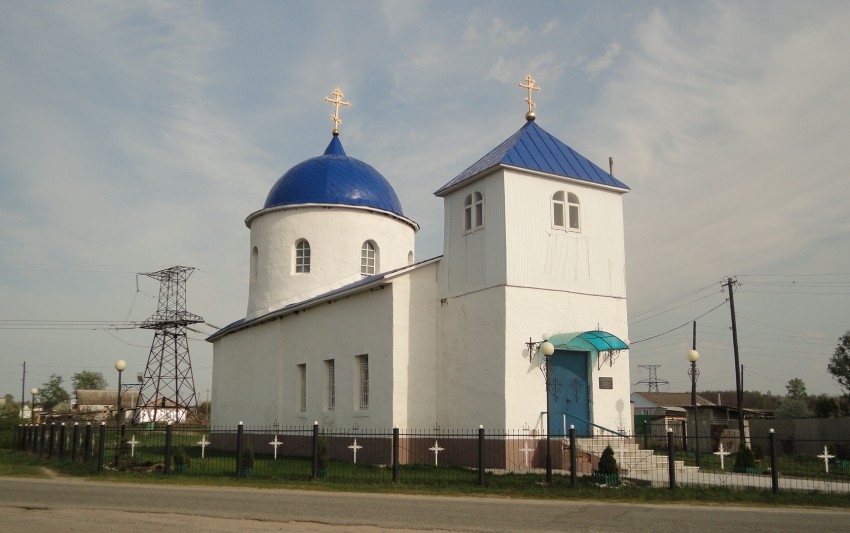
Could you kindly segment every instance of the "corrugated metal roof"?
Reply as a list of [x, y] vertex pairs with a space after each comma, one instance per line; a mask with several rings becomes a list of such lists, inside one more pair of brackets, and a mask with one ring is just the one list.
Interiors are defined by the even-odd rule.
[[[638, 395], [647, 401], [660, 407], [683, 407], [691, 405], [691, 393], [662, 393], [640, 392], [633, 392], [633, 394]], [[714, 406], [715, 404], [698, 395], [697, 396], [697, 406]]]
[[512, 166], [575, 179], [626, 190], [630, 190], [628, 186], [547, 132], [533, 121], [528, 121], [522, 128], [438, 190], [433, 194], [440, 196], [482, 173], [498, 166]]
[[325, 151], [323, 155], [309, 159], [293, 167], [277, 180], [271, 189], [264, 204], [264, 208], [301, 204], [337, 204], [370, 207], [387, 211], [403, 217], [402, 206], [394, 190], [387, 180], [375, 169], [363, 161], [347, 156], [338, 137], [334, 136]]

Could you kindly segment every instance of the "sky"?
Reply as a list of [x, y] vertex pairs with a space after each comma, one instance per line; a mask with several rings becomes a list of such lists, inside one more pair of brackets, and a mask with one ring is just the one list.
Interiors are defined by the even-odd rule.
[[330, 139], [332, 106], [322, 100], [339, 86], [352, 106], [342, 111], [341, 138], [348, 155], [370, 163], [394, 185], [407, 216], [422, 225], [416, 240], [416, 260], [442, 255], [443, 206], [432, 193], [521, 127], [527, 109], [519, 82], [530, 72], [542, 90], [535, 94], [537, 124], [603, 168], [614, 157], [614, 174], [632, 189], [624, 198], [632, 390], [647, 390], [648, 365], [655, 365], [660, 391], [689, 391], [687, 355], [696, 318], [701, 390], [735, 389], [730, 310], [722, 282], [732, 277], [744, 388], [783, 394], [790, 378], [802, 378], [810, 393], [841, 393], [825, 367], [841, 335], [850, 328], [850, 96], [850, 2], [815, 2], [523, 2], [67, 1], [24, 2], [0, 0], [0, 315], [0, 393], [20, 398], [24, 361], [27, 391], [58, 373], [69, 391], [73, 373], [98, 370], [116, 387], [115, 359], [127, 360], [129, 377], [145, 369], [153, 332], [131, 327], [155, 313], [158, 281], [136, 274], [181, 265], [197, 268], [188, 281], [188, 309], [207, 320], [188, 334], [198, 399], [210, 395], [213, 351], [205, 336], [246, 314], [250, 236], [244, 218], [261, 207], [273, 183], [293, 165], [322, 153]]

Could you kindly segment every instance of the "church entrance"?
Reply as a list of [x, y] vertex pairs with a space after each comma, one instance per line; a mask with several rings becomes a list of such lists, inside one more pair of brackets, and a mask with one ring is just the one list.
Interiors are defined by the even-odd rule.
[[568, 435], [570, 425], [574, 425], [577, 435], [589, 435], [590, 407], [588, 379], [589, 365], [589, 352], [557, 349], [550, 359], [549, 363], [550, 367], [549, 404], [551, 410], [549, 420], [549, 431], [551, 435]]

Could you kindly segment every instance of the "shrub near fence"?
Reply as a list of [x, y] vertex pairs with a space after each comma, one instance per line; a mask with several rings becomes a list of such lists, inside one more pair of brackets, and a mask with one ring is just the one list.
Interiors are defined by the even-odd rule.
[[[455, 484], [484, 485], [491, 487], [540, 484], [545, 478], [546, 437], [519, 432], [421, 430], [391, 431], [310, 427], [258, 427], [130, 426], [41, 424], [18, 426], [14, 437], [18, 448], [51, 460], [66, 460], [78, 463], [92, 471], [141, 472], [154, 475], [252, 478], [285, 481], [320, 480], [326, 482], [369, 484], [393, 483], [433, 485]], [[785, 489], [850, 493], [850, 442], [819, 443], [821, 454], [779, 454], [780, 444], [773, 434], [751, 437], [752, 466], [735, 468], [741, 462], [738, 450], [701, 449], [697, 458], [696, 442], [668, 432], [666, 449], [645, 450], [642, 446], [643, 437], [601, 436], [568, 439], [552, 438], [551, 450], [555, 486], [593, 486], [591, 473], [596, 470], [603, 448], [611, 446], [618, 466], [620, 483], [670, 488], [685, 485], [737, 488], [756, 487], [777, 491]], [[179, 465], [174, 462], [179, 449]], [[245, 453], [250, 447], [253, 457]]]

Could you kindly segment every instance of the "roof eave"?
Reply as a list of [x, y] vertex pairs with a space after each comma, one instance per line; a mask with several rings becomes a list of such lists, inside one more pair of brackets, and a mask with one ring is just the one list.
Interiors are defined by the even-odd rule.
[[301, 204], [293, 204], [281, 205], [267, 208], [263, 208], [250, 214], [245, 220], [245, 225], [249, 228], [252, 221], [261, 215], [272, 212], [289, 210], [308, 207], [333, 208], [359, 210], [372, 212], [392, 218], [409, 225], [415, 232], [419, 231], [420, 227], [418, 223], [406, 217], [393, 212], [369, 206], [359, 206], [346, 204], [332, 203], [303, 203]]

